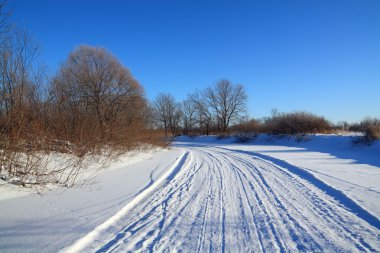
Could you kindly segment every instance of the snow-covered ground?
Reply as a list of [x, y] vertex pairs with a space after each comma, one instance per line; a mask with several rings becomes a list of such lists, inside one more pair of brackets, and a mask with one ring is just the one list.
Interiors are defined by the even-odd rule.
[[89, 252], [170, 251], [200, 252], [211, 251], [254, 252], [266, 251], [363, 252], [375, 252], [380, 250], [380, 142], [370, 146], [353, 145], [351, 136], [317, 135], [301, 142], [286, 138], [279, 139], [261, 136], [249, 143], [243, 144], [236, 143], [231, 139], [218, 140], [213, 137], [200, 137], [193, 139], [186, 137], [178, 137], [171, 150], [140, 155], [131, 162], [121, 161], [99, 174], [95, 183], [84, 188], [65, 189], [59, 188], [53, 189], [41, 197], [7, 185], [0, 185], [0, 193], [6, 197], [0, 197], [0, 252]]
[[135, 157], [126, 157], [115, 163], [108, 169], [99, 173], [94, 183], [77, 188], [54, 188], [50, 191], [45, 191], [43, 196], [31, 192], [12, 185], [0, 185], [0, 241], [0, 252], [56, 252], [72, 243], [77, 239], [92, 231], [95, 227], [111, 217], [158, 179], [169, 169], [181, 153], [176, 150], [165, 150], [157, 152], [148, 152], [139, 154]]

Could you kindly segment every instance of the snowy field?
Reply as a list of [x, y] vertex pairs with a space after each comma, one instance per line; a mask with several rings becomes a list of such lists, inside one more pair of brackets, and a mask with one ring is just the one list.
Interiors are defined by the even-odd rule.
[[370, 146], [352, 145], [352, 136], [318, 135], [301, 142], [285, 138], [280, 139], [261, 136], [250, 143], [239, 144], [230, 139], [218, 140], [212, 137], [200, 137], [193, 139], [186, 137], [177, 138], [172, 149], [141, 154], [133, 158], [125, 158], [100, 173], [94, 183], [84, 187], [71, 189], [53, 188], [42, 196], [8, 185], [0, 184], [0, 252], [91, 252], [166, 251], [202, 252], [216, 251], [243, 252], [380, 252], [380, 142]]

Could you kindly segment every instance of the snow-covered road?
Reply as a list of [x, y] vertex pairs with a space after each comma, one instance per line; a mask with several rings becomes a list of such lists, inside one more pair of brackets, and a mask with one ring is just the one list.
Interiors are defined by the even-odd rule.
[[380, 248], [380, 222], [378, 218], [364, 209], [342, 192], [330, 186], [305, 170], [277, 159], [254, 152], [240, 151], [221, 147], [194, 144], [177, 147], [182, 150], [182, 154], [159, 182], [137, 195], [138, 200], [127, 205], [122, 212], [115, 215], [69, 247], [64, 251], [103, 252], [152, 251], [219, 252], [295, 252], [299, 251], [330, 252], [377, 252]]

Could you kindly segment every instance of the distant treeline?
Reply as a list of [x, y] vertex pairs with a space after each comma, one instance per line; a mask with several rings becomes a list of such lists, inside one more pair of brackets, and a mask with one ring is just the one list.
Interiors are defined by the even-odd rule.
[[247, 96], [243, 86], [231, 83], [230, 80], [222, 79], [213, 86], [207, 88], [201, 91], [197, 91], [189, 95], [183, 102], [176, 102], [174, 97], [169, 94], [161, 94], [153, 101], [152, 106], [154, 123], [156, 128], [163, 128], [167, 137], [169, 135], [173, 136], [182, 134], [187, 135], [207, 135], [212, 134], [223, 135], [228, 134], [231, 126], [237, 124], [246, 118], [246, 106]]
[[263, 133], [282, 136], [285, 135], [295, 135], [299, 136], [308, 134], [323, 133], [338, 133], [343, 131], [360, 132], [364, 133], [363, 137], [360, 141], [370, 143], [376, 140], [380, 139], [380, 119], [372, 118], [367, 118], [358, 123], [350, 124], [346, 122], [341, 122], [334, 124], [323, 117], [308, 112], [298, 111], [300, 112], [281, 113], [276, 110], [274, 110], [271, 117], [267, 117], [259, 120], [255, 119], [248, 120], [235, 125], [230, 129], [231, 133], [238, 136], [243, 140], [247, 140], [259, 133]]

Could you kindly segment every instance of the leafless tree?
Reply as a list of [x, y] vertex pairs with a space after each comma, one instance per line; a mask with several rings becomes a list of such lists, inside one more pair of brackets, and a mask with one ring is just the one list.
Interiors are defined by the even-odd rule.
[[[44, 69], [38, 62], [39, 52], [39, 48], [30, 36], [24, 30], [14, 34], [1, 45], [0, 50], [0, 129], [1, 145], [3, 149], [12, 152], [22, 148], [27, 144], [30, 149], [34, 149], [43, 138], [41, 126], [39, 121], [40, 105], [40, 87], [46, 77]], [[9, 171], [15, 166], [12, 166], [8, 163]], [[30, 138], [33, 135], [38, 138]]]
[[43, 125], [41, 121], [41, 85], [45, 82], [46, 76], [45, 67], [39, 62], [40, 51], [39, 47], [32, 37], [25, 30], [13, 25], [9, 25], [9, 12], [5, 10], [6, 6], [6, 2], [1, 2], [0, 5], [0, 119], [0, 170], [6, 170], [9, 175], [14, 175], [18, 177], [23, 181], [30, 180], [30, 174], [36, 179], [47, 173], [43, 171], [48, 158], [39, 152], [46, 139], [46, 133]]
[[191, 100], [194, 105], [195, 113], [195, 122], [198, 126], [199, 130], [199, 133], [209, 135], [210, 128], [212, 119], [212, 114], [210, 110], [210, 108], [205, 99], [202, 93], [201, 93], [197, 91], [189, 96], [189, 100]]
[[2, 45], [0, 53], [0, 63], [1, 71], [0, 69], [2, 100], [2, 108], [8, 113], [16, 107], [20, 107], [38, 93], [40, 84], [42, 83], [45, 76], [44, 68], [38, 63], [39, 53], [39, 48], [30, 36], [24, 30]]
[[0, 45], [1, 45], [11, 38], [13, 32], [12, 29], [12, 25], [9, 21], [10, 12], [7, 8], [7, 1], [0, 1]]
[[64, 137], [81, 144], [88, 144], [89, 140], [93, 145], [95, 138], [97, 144], [103, 144], [116, 141], [127, 137], [126, 133], [131, 134], [132, 130], [140, 129], [144, 127], [136, 124], [142, 124], [144, 109], [147, 105], [143, 96], [143, 89], [126, 68], [112, 55], [104, 49], [90, 46], [80, 46], [72, 52], [67, 60], [61, 67], [58, 73], [54, 78], [51, 92], [53, 100], [57, 107], [58, 114], [57, 115], [65, 119], [66, 125], [63, 130]]
[[156, 97], [154, 104], [154, 108], [156, 117], [156, 121], [164, 127], [165, 133], [166, 138], [169, 132], [174, 136], [178, 134], [179, 129], [180, 121], [182, 114], [180, 107], [177, 103], [172, 95], [168, 94], [161, 94]]
[[216, 83], [215, 87], [210, 87], [205, 90], [204, 95], [205, 99], [216, 115], [218, 127], [218, 131], [221, 133], [226, 133], [228, 128], [232, 122], [238, 120], [244, 115], [246, 110], [246, 106], [247, 96], [244, 89], [242, 85], [234, 85], [228, 80], [223, 79]]
[[195, 117], [196, 111], [196, 104], [189, 98], [187, 98], [187, 99], [183, 101], [181, 106], [183, 117], [182, 115], [183, 121], [183, 132], [185, 135], [189, 135], [192, 130], [193, 130]]

